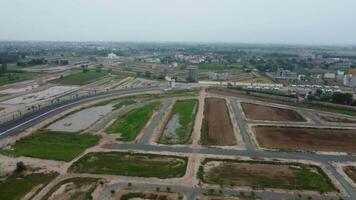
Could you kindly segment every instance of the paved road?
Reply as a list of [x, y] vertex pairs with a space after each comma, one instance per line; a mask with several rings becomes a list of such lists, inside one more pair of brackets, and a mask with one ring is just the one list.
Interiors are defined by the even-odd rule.
[[111, 92], [83, 98], [77, 100], [73, 102], [65, 102], [44, 108], [37, 112], [28, 115], [18, 120], [5, 125], [0, 126], [0, 139], [6, 138], [6, 137], [15, 135], [22, 132], [27, 129], [37, 124], [46, 119], [76, 106], [93, 101], [109, 97], [127, 94], [140, 92], [155, 91], [161, 90], [163, 88], [155, 87], [148, 88], [144, 88], [130, 89], [118, 90]]

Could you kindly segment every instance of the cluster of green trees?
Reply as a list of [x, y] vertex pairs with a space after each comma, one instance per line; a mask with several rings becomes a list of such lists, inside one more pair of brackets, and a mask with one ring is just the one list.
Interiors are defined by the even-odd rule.
[[338, 92], [330, 94], [324, 94], [321, 90], [317, 90], [312, 96], [311, 93], [308, 97], [308, 100], [316, 100], [333, 103], [337, 104], [348, 105], [356, 106], [356, 100], [353, 99], [353, 95], [349, 93], [344, 93]]
[[145, 71], [144, 73], [142, 72], [136, 72], [136, 77], [146, 78], [150, 79], [163, 80], [165, 79], [165, 75], [162, 73], [157, 74], [159, 75], [153, 74], [149, 71]]
[[32, 66], [47, 64], [49, 62], [46, 59], [42, 58], [34, 58], [27, 62], [23, 61], [19, 61], [17, 62], [17, 66], [23, 67]]

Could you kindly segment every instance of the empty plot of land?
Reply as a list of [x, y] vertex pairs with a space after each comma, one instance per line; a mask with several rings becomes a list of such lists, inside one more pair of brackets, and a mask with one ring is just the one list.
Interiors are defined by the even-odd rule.
[[247, 103], [241, 103], [241, 105], [245, 114], [247, 118], [255, 120], [259, 120], [278, 121], [283, 121], [302, 122], [306, 120], [299, 114], [296, 111], [292, 110], [274, 107], [255, 104]]
[[151, 154], [138, 154], [119, 152], [98, 152], [96, 153], [91, 153], [87, 154], [80, 159], [76, 162], [70, 167], [70, 171], [80, 173], [106, 174], [117, 175], [129, 176], [148, 177], [167, 178], [180, 177], [184, 176], [186, 170], [187, 162], [187, 158], [180, 157], [159, 155]]
[[319, 167], [315, 166], [293, 163], [263, 162], [265, 161], [245, 161], [227, 160], [223, 161], [215, 160], [211, 160], [206, 162], [200, 170], [200, 172], [202, 181], [206, 183], [230, 186], [249, 186], [255, 188], [273, 188], [297, 190], [310, 190], [324, 192], [337, 191], [337, 190], [329, 178]]
[[316, 114], [320, 119], [326, 122], [339, 123], [356, 123], [356, 119], [352, 119], [339, 117], [329, 116], [331, 115]]
[[90, 199], [92, 193], [98, 185], [98, 179], [94, 178], [71, 178], [63, 181], [54, 186], [42, 199], [43, 200], [73, 200], [71, 199], [80, 200], [85, 200]]
[[73, 159], [84, 151], [84, 150], [97, 144], [100, 138], [101, 137], [88, 134], [69, 133], [63, 132], [58, 132], [40, 131], [35, 133], [16, 142], [13, 146], [8, 149], [0, 150], [0, 153], [7, 155], [20, 156], [25, 156], [45, 159], [49, 159], [65, 161], [69, 161]]
[[309, 128], [287, 127], [280, 127], [260, 126], [255, 128], [255, 132], [257, 140], [261, 146], [266, 148], [293, 151], [316, 151], [339, 152], [343, 152], [356, 153], [356, 130], [328, 129]]
[[0, 180], [0, 200], [18, 200], [23, 199], [26, 195], [26, 199], [30, 199], [34, 196], [53, 179], [59, 174], [53, 173], [48, 174], [42, 173], [33, 173], [25, 171], [20, 173], [15, 173], [6, 178], [6, 180], [2, 182]]
[[48, 129], [52, 131], [73, 132], [78, 132], [87, 128], [105, 115], [111, 112], [113, 108], [113, 105], [109, 104], [108, 105], [91, 107], [74, 113], [49, 125], [47, 128]]
[[260, 200], [262, 199], [253, 195], [247, 194], [245, 195], [247, 196], [220, 196], [216, 195], [210, 196], [200, 196], [196, 199], [203, 200]]
[[136, 109], [131, 111], [117, 120], [106, 130], [109, 133], [117, 133], [121, 134], [119, 140], [124, 141], [133, 141], [148, 122], [155, 110], [159, 108], [160, 104], [159, 102], [155, 102]]
[[159, 141], [160, 143], [169, 144], [182, 144], [188, 142], [192, 132], [194, 123], [194, 119], [197, 109], [198, 100], [194, 99], [195, 100], [185, 100], [177, 101], [174, 106], [170, 117], [167, 123]]
[[121, 190], [117, 192], [115, 192], [115, 195], [108, 199], [112, 200], [145, 200], [143, 199], [152, 200], [177, 200], [181, 199], [178, 197], [180, 197], [179, 193], [169, 192], [162, 192], [154, 191], [156, 192], [151, 191], [137, 190]]
[[356, 182], [356, 167], [354, 166], [348, 166], [350, 167], [345, 167], [344, 170], [345, 172], [355, 184]]
[[226, 103], [225, 99], [215, 98], [207, 98], [205, 101], [205, 105], [204, 118], [202, 128], [202, 133], [201, 140], [202, 144], [211, 145], [233, 145], [237, 144], [233, 129], [228, 109]]

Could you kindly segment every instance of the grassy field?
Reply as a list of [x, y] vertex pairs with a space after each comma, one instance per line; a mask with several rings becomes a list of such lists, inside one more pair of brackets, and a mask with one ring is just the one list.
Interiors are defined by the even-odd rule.
[[[200, 177], [204, 182], [212, 184], [238, 186], [249, 186], [255, 188], [277, 188], [295, 190], [306, 190], [317, 191], [321, 193], [333, 191], [337, 191], [337, 190], [329, 178], [319, 167], [295, 163], [281, 163], [257, 161], [235, 161], [231, 160], [227, 161], [220, 161], [221, 164], [212, 167], [208, 170], [204, 171], [204, 167], [200, 169]], [[209, 162], [204, 163], [209, 165]]]
[[227, 65], [229, 64], [212, 63], [205, 63], [203, 64], [199, 64], [199, 70], [221, 70], [234, 69], [238, 69], [242, 68], [242, 65], [237, 64], [233, 64]]
[[76, 157], [86, 149], [97, 144], [99, 140], [99, 136], [95, 136], [87, 134], [68, 133], [62, 132], [52, 132], [43, 130], [33, 134], [16, 142], [12, 149], [1, 150], [0, 153], [7, 155], [16, 156], [25, 156], [46, 159], [66, 161], [70, 161]]
[[118, 110], [125, 106], [131, 105], [137, 102], [131, 99], [125, 99], [118, 103], [113, 106], [113, 110]]
[[[39, 76], [39, 74], [37, 73], [27, 73], [23, 72], [25, 73], [11, 73], [11, 75], [8, 74], [8, 73], [0, 75], [0, 86], [8, 84], [15, 83], [32, 79]], [[9, 76], [13, 77], [9, 79]]]
[[82, 85], [87, 84], [91, 82], [93, 82], [102, 77], [108, 74], [108, 72], [104, 70], [99, 71], [101, 72], [96, 72], [95, 70], [91, 70], [85, 73], [81, 72], [71, 74], [62, 78], [60, 78], [54, 81], [56, 83], [68, 85]]
[[124, 141], [130, 141], [134, 140], [141, 130], [146, 124], [154, 112], [155, 110], [159, 108], [160, 104], [159, 102], [154, 102], [156, 103], [151, 103], [144, 106], [140, 108], [135, 109], [131, 111], [117, 120], [117, 121], [106, 130], [109, 133], [119, 133], [121, 134], [119, 140]]
[[146, 154], [137, 154], [121, 152], [96, 152], [87, 154], [80, 159], [71, 166], [69, 170], [73, 172], [80, 173], [103, 174], [119, 175], [128, 176], [148, 177], [167, 178], [180, 177], [184, 176], [186, 169], [187, 163], [187, 159], [182, 157], [166, 156], [162, 155]]
[[43, 185], [36, 191], [38, 191], [46, 185], [53, 179], [58, 175], [54, 173], [50, 174], [36, 173], [34, 173], [26, 175], [22, 175], [17, 173], [15, 173], [10, 176], [3, 182], [0, 182], [0, 199], [3, 200], [19, 200], [23, 198], [26, 194], [36, 187], [40, 185]]
[[66, 188], [66, 190], [59, 194], [64, 195], [68, 198], [62, 198], [65, 199], [86, 200], [90, 199], [91, 193], [94, 191], [98, 184], [98, 179], [94, 178], [85, 177], [83, 178], [79, 178], [75, 177], [77, 178], [70, 178], [60, 182], [52, 188], [51, 189], [42, 199], [43, 200], [47, 200], [50, 198], [53, 193], [57, 192], [60, 187], [66, 184], [73, 184], [73, 187], [70, 187], [70, 189]]
[[[171, 114], [170, 119], [175, 115], [178, 114], [179, 116], [179, 121], [180, 127], [175, 130], [176, 135], [177, 133], [178, 139], [178, 143], [181, 144], [187, 143], [190, 137], [192, 132], [195, 119], [195, 115], [197, 110], [198, 105], [198, 101], [195, 99], [191, 99], [193, 100], [185, 100], [177, 101], [174, 106]], [[164, 139], [164, 137], [161, 137], [160, 140], [161, 143], [167, 143]]]

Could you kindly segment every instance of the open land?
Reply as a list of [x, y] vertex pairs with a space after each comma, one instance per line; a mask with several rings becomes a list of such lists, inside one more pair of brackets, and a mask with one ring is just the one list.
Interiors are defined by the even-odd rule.
[[236, 140], [230, 118], [228, 109], [226, 103], [225, 99], [215, 98], [207, 98], [205, 103], [205, 107], [204, 116], [202, 127], [202, 138], [201, 140], [202, 144], [211, 145], [236, 145]]
[[45, 159], [65, 161], [69, 161], [73, 159], [83, 152], [84, 150], [97, 144], [99, 140], [99, 136], [96, 136], [88, 134], [71, 133], [61, 132], [54, 132], [43, 130], [40, 131], [22, 139], [18, 141], [14, 145], [7, 149], [1, 150], [0, 153], [7, 155], [18, 156], [25, 156]]
[[106, 131], [109, 133], [119, 133], [121, 134], [119, 140], [124, 141], [131, 141], [135, 139], [140, 132], [141, 130], [146, 124], [156, 109], [160, 106], [160, 102], [154, 102], [156, 103], [151, 103], [140, 108], [138, 108], [132, 111], [121, 117], [110, 126]]
[[121, 190], [114, 194], [112, 198], [109, 199], [114, 200], [133, 200], [138, 199], [157, 200], [179, 200], [179, 194], [174, 192], [166, 192], [150, 191], [138, 190], [134, 190], [130, 189], [132, 190]]
[[345, 172], [355, 184], [356, 182], [356, 167], [354, 166], [348, 166], [350, 167], [345, 167], [344, 170]]
[[299, 114], [295, 111], [287, 109], [280, 108], [268, 106], [246, 103], [242, 102], [241, 105], [245, 114], [247, 118], [255, 120], [259, 120], [278, 121], [282, 121], [301, 122], [305, 122], [306, 120]]
[[71, 166], [70, 171], [78, 173], [106, 174], [129, 176], [148, 177], [166, 178], [181, 177], [185, 174], [187, 163], [187, 159], [183, 157], [169, 156], [158, 155], [152, 154], [138, 154], [119, 152], [97, 152], [95, 153], [89, 153], [84, 156], [76, 162]]
[[49, 174], [41, 173], [29, 173], [25, 172], [18, 173], [14, 173], [8, 177], [6, 179], [4, 182], [0, 182], [0, 199], [3, 200], [18, 200], [22, 199], [29, 194], [32, 193], [30, 196], [32, 197], [53, 179], [58, 175], [55, 173], [47, 173]]
[[181, 100], [176, 102], [174, 106], [170, 117], [162, 134], [159, 142], [167, 144], [182, 144], [188, 142], [192, 132], [194, 123], [194, 118], [196, 114], [198, 101], [195, 99], [193, 100]]
[[73, 200], [71, 199], [80, 200], [86, 200], [91, 198], [91, 193], [94, 191], [98, 184], [98, 179], [94, 178], [90, 178], [84, 177], [86, 178], [73, 178], [67, 179], [59, 183], [53, 187], [51, 189], [42, 199], [43, 200]]
[[315, 166], [294, 163], [292, 164], [274, 162], [252, 161], [241, 161], [227, 160], [223, 161], [215, 160], [208, 160], [203, 166], [203, 174], [201, 178], [205, 183], [232, 186], [248, 186], [254, 188], [277, 188], [295, 190], [312, 190], [322, 192], [329, 192], [337, 190], [328, 177], [319, 167]]
[[331, 116], [329, 115], [317, 114], [318, 117], [322, 120], [326, 122], [339, 123], [356, 123], [356, 119], [353, 120], [353, 119], [344, 118]]
[[80, 72], [72, 74], [56, 80], [54, 82], [59, 84], [70, 85], [82, 85], [87, 84], [96, 80], [99, 78], [104, 76], [108, 74], [108, 71], [104, 70], [102, 70], [99, 72], [98, 72], [94, 70], [90, 70], [86, 72]]
[[271, 149], [277, 149], [291, 151], [320, 151], [337, 152], [341, 152], [356, 153], [356, 130], [330, 129], [307, 128], [289, 127], [255, 126], [255, 132], [258, 143], [263, 147]]

